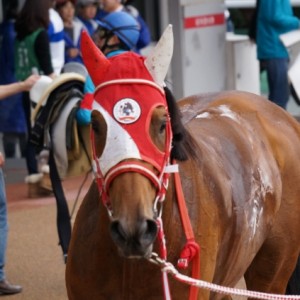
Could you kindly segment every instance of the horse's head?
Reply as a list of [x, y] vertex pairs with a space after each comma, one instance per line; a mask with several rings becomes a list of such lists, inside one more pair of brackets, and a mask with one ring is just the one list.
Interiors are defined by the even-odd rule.
[[107, 59], [85, 33], [82, 38], [82, 50], [84, 61], [96, 87], [95, 98], [92, 115], [92, 139], [94, 162], [94, 171], [101, 195], [111, 217], [111, 236], [123, 255], [127, 257], [148, 257], [151, 253], [153, 243], [157, 235], [158, 230], [157, 219], [158, 213], [156, 208], [157, 202], [163, 199], [168, 178], [168, 174], [164, 173], [169, 162], [172, 136], [169, 114], [163, 87], [163, 82], [171, 59], [173, 47], [172, 30], [170, 25], [152, 53], [147, 59], [130, 52]]

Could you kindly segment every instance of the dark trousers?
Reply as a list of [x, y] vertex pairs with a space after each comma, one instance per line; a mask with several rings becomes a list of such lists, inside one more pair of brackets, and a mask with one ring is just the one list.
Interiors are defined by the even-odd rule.
[[261, 60], [261, 67], [266, 70], [269, 90], [269, 100], [270, 100], [278, 105], [283, 108], [286, 109], [289, 98], [290, 93], [288, 77], [288, 66], [289, 62], [287, 58], [279, 58], [277, 59], [273, 59]]
[[25, 157], [26, 153], [26, 145], [27, 137], [26, 139], [27, 134], [26, 133], [8, 132], [3, 132], [3, 146], [6, 159], [7, 158], [12, 158], [16, 157], [16, 147], [19, 145], [21, 157]]
[[[38, 173], [38, 166], [37, 161], [35, 148], [29, 143], [29, 139], [27, 139], [25, 154], [27, 168], [29, 175]], [[29, 137], [31, 133], [31, 108], [30, 101], [29, 92], [24, 92], [23, 95], [23, 104], [26, 120], [28, 136]]]

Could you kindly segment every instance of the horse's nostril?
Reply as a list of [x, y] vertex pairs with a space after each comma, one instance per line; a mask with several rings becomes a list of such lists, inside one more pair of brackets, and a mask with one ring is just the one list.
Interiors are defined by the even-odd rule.
[[111, 234], [114, 241], [118, 244], [126, 242], [126, 238], [127, 238], [126, 234], [119, 221], [113, 221], [111, 225]]
[[145, 253], [149, 252], [149, 248], [154, 241], [156, 237], [158, 230], [156, 222], [152, 220], [148, 220], [144, 220], [136, 223], [135, 228], [128, 228], [122, 224], [118, 221], [112, 222], [110, 230], [113, 241], [120, 247], [127, 256], [134, 255], [145, 255]]
[[145, 229], [141, 232], [140, 237], [142, 243], [143, 241], [143, 244], [151, 244], [155, 240], [158, 230], [156, 222], [152, 220], [147, 220], [143, 222], [143, 226], [141, 226]]

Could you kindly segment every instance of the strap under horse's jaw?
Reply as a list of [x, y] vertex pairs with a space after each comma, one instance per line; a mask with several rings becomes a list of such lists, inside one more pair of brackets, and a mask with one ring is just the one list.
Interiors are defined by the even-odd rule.
[[161, 183], [157, 175], [149, 168], [145, 166], [142, 162], [136, 161], [124, 161], [111, 168], [107, 174], [106, 175], [104, 179], [105, 186], [108, 188], [109, 187], [111, 182], [119, 175], [123, 173], [132, 172], [140, 173], [142, 175], [148, 178], [159, 191], [161, 187]]

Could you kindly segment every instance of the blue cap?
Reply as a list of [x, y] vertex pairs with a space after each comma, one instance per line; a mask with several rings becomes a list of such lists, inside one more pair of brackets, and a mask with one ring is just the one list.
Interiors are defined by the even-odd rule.
[[115, 12], [109, 14], [99, 21], [97, 21], [100, 27], [101, 27], [113, 32], [130, 50], [135, 47], [140, 35], [139, 25], [135, 18], [128, 13], [121, 11]]

